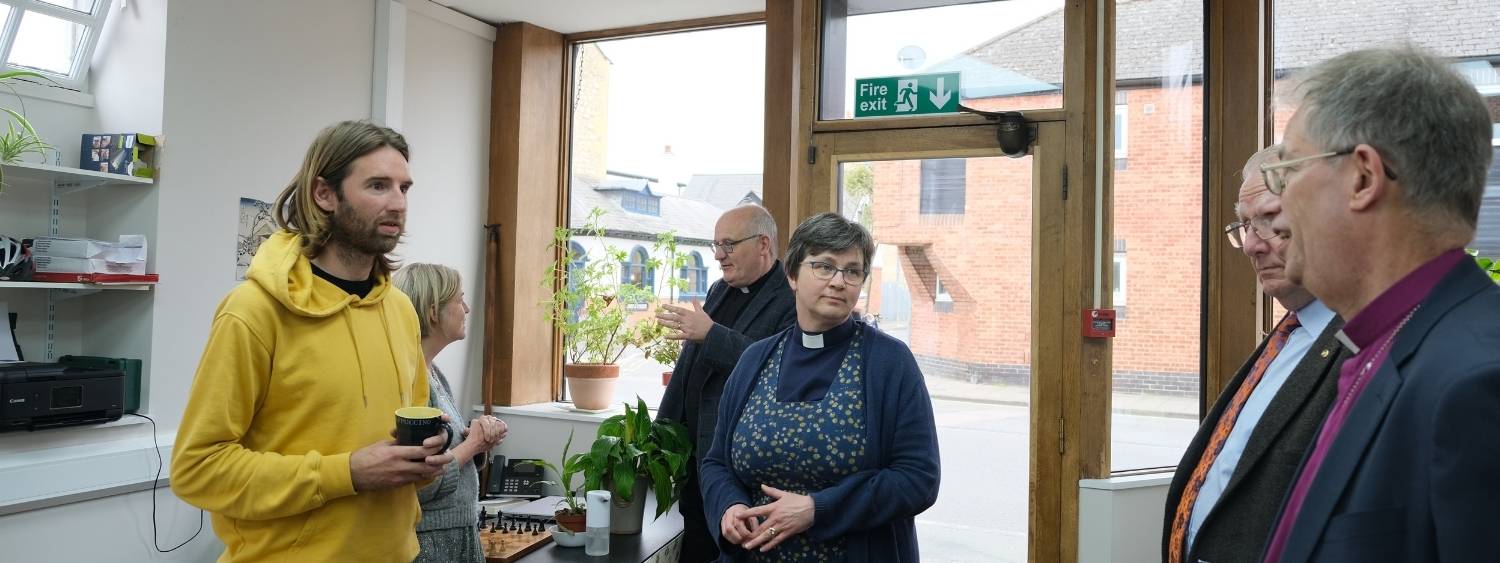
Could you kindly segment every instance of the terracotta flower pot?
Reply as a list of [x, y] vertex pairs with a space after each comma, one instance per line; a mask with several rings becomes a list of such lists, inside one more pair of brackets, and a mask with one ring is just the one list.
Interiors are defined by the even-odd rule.
[[588, 410], [598, 410], [607, 408], [613, 401], [615, 388], [619, 375], [619, 366], [614, 364], [564, 364], [563, 373], [568, 382], [569, 394], [577, 408]]
[[673, 373], [672, 371], [664, 371], [662, 374], [662, 385], [665, 386], [669, 385], [669, 383], [672, 377]]
[[566, 509], [555, 511], [555, 519], [558, 524], [559, 528], [568, 530], [577, 533], [582, 533], [586, 532], [586, 511], [581, 511], [575, 514], [567, 513]]

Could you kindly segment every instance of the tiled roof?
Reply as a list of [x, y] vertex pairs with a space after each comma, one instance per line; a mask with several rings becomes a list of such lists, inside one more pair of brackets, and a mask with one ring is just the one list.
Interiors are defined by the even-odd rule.
[[[1408, 40], [1446, 57], [1465, 59], [1500, 56], [1500, 8], [1494, 0], [1439, 0], [1416, 4], [1370, 0], [1295, 0], [1275, 2], [1275, 68], [1286, 70], [1302, 68], [1347, 51]], [[1203, 53], [1202, 0], [1121, 0], [1116, 8], [1117, 20], [1116, 79], [1122, 81], [1201, 74]], [[987, 66], [1015, 72], [1044, 83], [1060, 84], [1063, 70], [1062, 11], [1058, 10], [980, 44], [957, 57], [970, 57]], [[938, 65], [958, 64], [948, 60]]]
[[747, 194], [753, 194], [755, 198], [751, 201], [758, 204], [762, 196], [762, 174], [712, 174], [710, 175], [693, 175], [682, 193], [683, 197], [705, 201], [713, 205], [722, 211], [736, 206], [746, 199]]
[[610, 177], [595, 185], [578, 176], [574, 176], [571, 188], [570, 213], [570, 225], [577, 227], [588, 215], [593, 207], [603, 209], [602, 227], [608, 231], [653, 236], [658, 233], [674, 230], [679, 237], [707, 240], [712, 240], [714, 226], [722, 210], [704, 201], [671, 195], [660, 196], [660, 217], [625, 210], [621, 207], [618, 193], [630, 189], [621, 185], [619, 177]]

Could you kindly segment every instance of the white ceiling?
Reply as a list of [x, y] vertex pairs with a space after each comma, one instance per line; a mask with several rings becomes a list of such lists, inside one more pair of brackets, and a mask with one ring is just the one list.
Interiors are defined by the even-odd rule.
[[523, 21], [564, 34], [674, 21], [764, 11], [766, 0], [433, 0], [439, 4], [444, 5], [478, 19], [495, 24]]
[[[432, 0], [477, 19], [496, 24], [522, 21], [565, 34], [710, 17], [758, 12], [765, 10], [765, 0]], [[852, 15], [986, 1], [982, 0], [847, 0], [848, 13]]]

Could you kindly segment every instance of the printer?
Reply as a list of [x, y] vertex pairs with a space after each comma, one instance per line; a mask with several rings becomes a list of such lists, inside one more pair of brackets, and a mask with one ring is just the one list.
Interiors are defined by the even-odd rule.
[[124, 411], [126, 376], [120, 369], [89, 367], [55, 363], [20, 362], [0, 365], [0, 432], [106, 422], [119, 419]]

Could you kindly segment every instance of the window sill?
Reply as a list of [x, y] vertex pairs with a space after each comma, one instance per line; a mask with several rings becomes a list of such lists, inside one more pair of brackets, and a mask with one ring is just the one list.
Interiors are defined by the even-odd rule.
[[1147, 473], [1118, 475], [1102, 479], [1079, 479], [1079, 488], [1095, 490], [1116, 491], [1166, 486], [1170, 485], [1174, 472], [1170, 468], [1159, 471], [1155, 471]]
[[[11, 85], [14, 89], [15, 94], [29, 98], [56, 102], [90, 108], [95, 107], [95, 99], [92, 94], [59, 87], [46, 86], [19, 81], [13, 81]], [[10, 93], [10, 89], [4, 89], [0, 92]]]
[[[623, 414], [623, 406], [617, 406], [605, 411], [596, 413], [573, 410], [572, 403], [553, 402], [516, 406], [492, 406], [495, 415], [528, 417], [593, 423], [597, 423], [617, 414]], [[483, 412], [483, 405], [475, 405], [472, 412], [479, 413]]]

